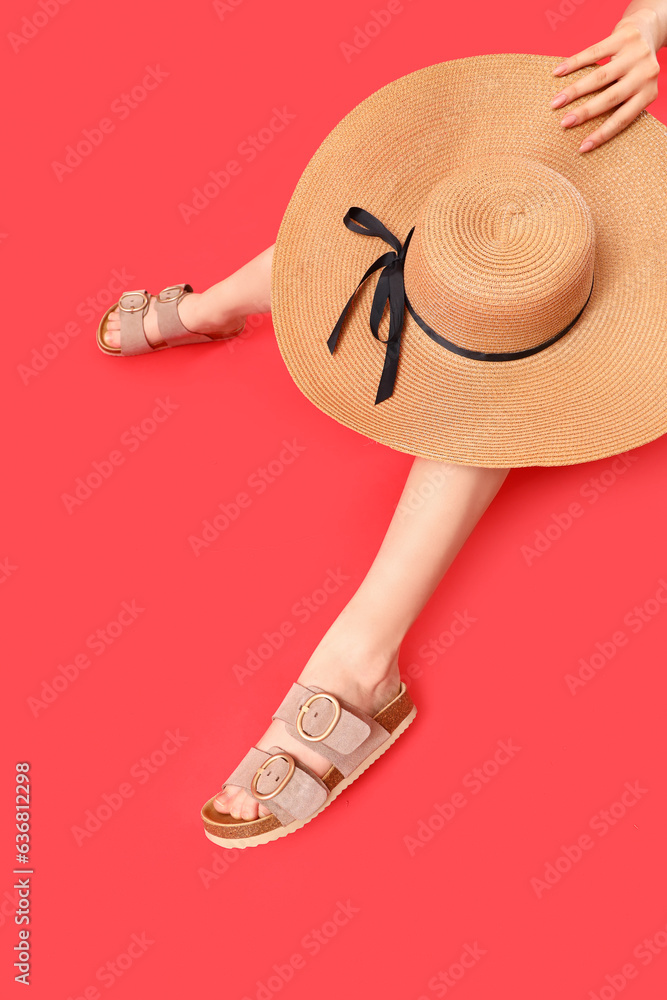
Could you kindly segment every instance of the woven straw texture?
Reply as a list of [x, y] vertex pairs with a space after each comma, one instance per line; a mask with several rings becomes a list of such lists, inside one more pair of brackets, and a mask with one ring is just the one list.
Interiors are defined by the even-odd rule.
[[[566, 85], [550, 72], [562, 57], [503, 53], [458, 59], [422, 69], [386, 85], [359, 104], [326, 137], [302, 173], [279, 227], [271, 276], [273, 322], [281, 354], [297, 386], [317, 407], [343, 424], [396, 450], [437, 460], [491, 467], [557, 466], [592, 461], [640, 446], [667, 432], [667, 128], [645, 110], [613, 139], [585, 155], [577, 152], [583, 136], [611, 115], [611, 111], [571, 131], [559, 128], [562, 113], [587, 101], [583, 96], [566, 109], [552, 110], [549, 100]], [[405, 264], [405, 289], [413, 307], [438, 333], [462, 347], [494, 352], [521, 350], [545, 341], [573, 319], [586, 301], [594, 274], [593, 292], [579, 320], [560, 340], [530, 357], [495, 363], [458, 356], [429, 338], [406, 311], [394, 396], [376, 406], [374, 401], [385, 352], [369, 331], [369, 317], [378, 271], [359, 289], [333, 356], [325, 342], [364, 271], [390, 248], [382, 240], [348, 231], [342, 219], [352, 205], [369, 211], [403, 242], [415, 225]], [[566, 77], [567, 85], [594, 70], [590, 67]], [[386, 338], [389, 312], [387, 307], [380, 332]]]

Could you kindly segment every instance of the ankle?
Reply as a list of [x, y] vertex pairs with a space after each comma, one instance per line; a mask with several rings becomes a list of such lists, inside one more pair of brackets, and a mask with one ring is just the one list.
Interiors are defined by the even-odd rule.
[[217, 328], [226, 324], [238, 321], [244, 314], [234, 307], [232, 296], [224, 294], [223, 283], [202, 292], [193, 303], [196, 314], [197, 323], [200, 327], [209, 326]]
[[396, 657], [391, 663], [386, 657], [371, 660], [360, 655], [360, 650], [351, 655], [349, 650], [326, 648], [321, 644], [315, 651], [298, 678], [298, 682], [306, 687], [315, 686], [351, 703], [372, 716], [394, 699], [400, 691], [400, 676]]
[[369, 679], [380, 682], [392, 673], [398, 671], [397, 661], [400, 648], [404, 635], [387, 622], [385, 615], [377, 616], [370, 607], [353, 599], [341, 612], [324, 637], [323, 642], [330, 642], [345, 652], [350, 662], [355, 668], [362, 669]]
[[345, 683], [352, 684], [369, 691], [386, 688], [399, 683], [398, 648], [378, 642], [376, 637], [341, 629], [335, 622], [318, 645], [304, 668], [303, 676], [316, 684], [316, 677], [325, 673], [339, 677]]

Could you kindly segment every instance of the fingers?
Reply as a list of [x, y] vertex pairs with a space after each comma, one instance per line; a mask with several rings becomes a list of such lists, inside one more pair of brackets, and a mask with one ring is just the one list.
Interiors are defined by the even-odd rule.
[[602, 144], [622, 130], [645, 108], [658, 96], [658, 87], [656, 75], [648, 78], [640, 69], [636, 68], [616, 83], [578, 107], [565, 116], [560, 124], [564, 127], [573, 128], [618, 106], [618, 110], [584, 140], [579, 150], [584, 153]]
[[630, 98], [642, 92], [646, 85], [643, 77], [636, 73], [631, 72], [614, 84], [576, 108], [571, 110], [570, 114], [563, 120], [570, 127], [580, 124], [608, 111]]
[[656, 99], [658, 92], [657, 80], [660, 68], [651, 39], [642, 25], [629, 18], [618, 23], [610, 36], [571, 57], [553, 71], [554, 75], [559, 76], [571, 73], [607, 56], [611, 57], [609, 62], [567, 87], [552, 99], [551, 104], [553, 108], [563, 108], [572, 101], [597, 91], [592, 98], [569, 112], [560, 123], [564, 127], [574, 127], [616, 108], [616, 112], [586, 138], [579, 149], [583, 153], [602, 144], [621, 131], [649, 104]]
[[619, 40], [617, 36], [611, 35], [601, 41], [568, 58], [559, 66], [553, 70], [553, 75], [564, 76], [616, 53], [619, 47]]
[[561, 107], [586, 94], [600, 89], [617, 80], [627, 72], [633, 65], [633, 59], [628, 55], [622, 55], [616, 59], [602, 66], [582, 79], [567, 87], [553, 98], [551, 102], [552, 107]]
[[598, 128], [584, 139], [580, 148], [580, 152], [587, 152], [602, 145], [629, 125], [654, 97], [648, 101], [643, 90], [626, 101]]

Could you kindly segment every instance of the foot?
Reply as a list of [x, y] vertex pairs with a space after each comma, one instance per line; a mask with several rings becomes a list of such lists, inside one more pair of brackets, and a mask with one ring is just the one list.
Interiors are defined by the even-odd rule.
[[[397, 655], [390, 659], [370, 657], [350, 650], [334, 649], [325, 637], [298, 678], [298, 682], [306, 686], [314, 685], [346, 700], [373, 717], [400, 692], [400, 678]], [[255, 745], [266, 752], [274, 745], [279, 746], [312, 769], [318, 776], [323, 777], [331, 765], [327, 759], [289, 735], [282, 720], [273, 720], [265, 733]], [[215, 799], [215, 808], [222, 813], [228, 813], [236, 819], [250, 820], [270, 814], [270, 810], [242, 787], [227, 784]]]
[[[184, 326], [192, 333], [230, 335], [241, 330], [246, 318], [242, 312], [231, 311], [220, 302], [220, 297], [210, 295], [208, 290], [202, 293], [189, 293], [183, 296], [177, 306], [178, 314]], [[159, 334], [154, 295], [143, 318], [146, 338], [153, 348], [165, 344]], [[109, 314], [104, 339], [109, 347], [120, 349], [120, 312], [117, 307]]]

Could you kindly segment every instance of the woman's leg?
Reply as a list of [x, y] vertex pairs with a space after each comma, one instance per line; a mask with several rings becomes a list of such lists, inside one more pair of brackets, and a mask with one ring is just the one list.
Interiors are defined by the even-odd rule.
[[[403, 494], [376, 558], [361, 585], [321, 641], [297, 680], [305, 685], [316, 685], [353, 703], [370, 715], [376, 714], [400, 689], [398, 654], [402, 640], [505, 479], [509, 470], [445, 464], [417, 457], [412, 465]], [[256, 745], [263, 750], [277, 744], [323, 776], [330, 766], [328, 760], [289, 736], [281, 721], [276, 719]], [[248, 820], [270, 812], [243, 789], [229, 785], [216, 798], [217, 809]]]
[[[238, 328], [247, 315], [270, 312], [270, 275], [274, 244], [229, 276], [201, 293], [193, 293], [186, 296], [180, 301], [177, 307], [180, 318], [186, 328], [194, 333], [228, 333]], [[152, 300], [144, 321], [144, 327], [148, 341], [154, 346], [162, 343], [157, 326], [154, 300]], [[120, 347], [120, 320], [117, 308], [110, 314], [105, 338], [112, 347]]]

